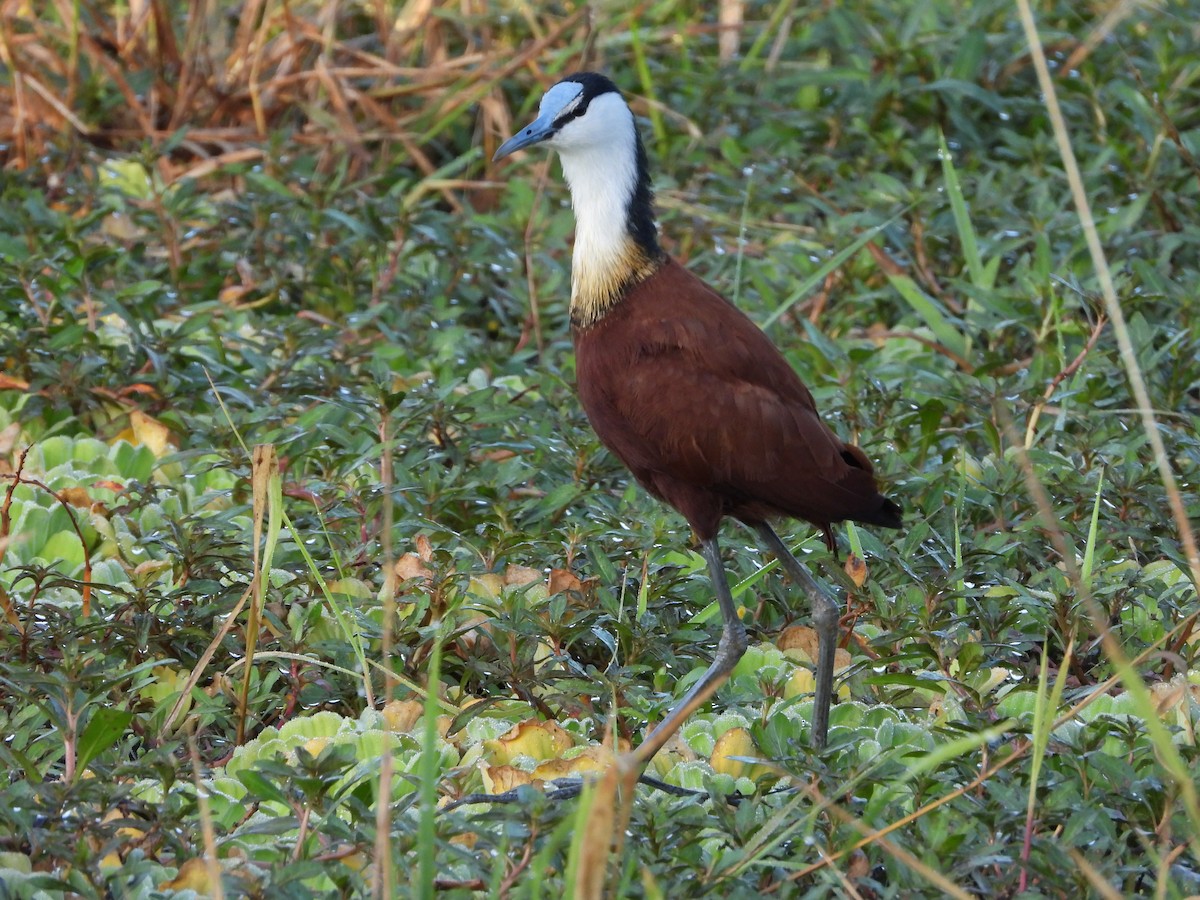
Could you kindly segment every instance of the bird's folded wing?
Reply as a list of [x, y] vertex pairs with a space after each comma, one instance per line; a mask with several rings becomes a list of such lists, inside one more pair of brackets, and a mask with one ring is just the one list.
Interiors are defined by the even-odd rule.
[[661, 346], [658, 352], [635, 359], [623, 376], [608, 387], [613, 411], [624, 423], [625, 443], [632, 448], [614, 447], [620, 455], [638, 457], [627, 462], [700, 483], [723, 483], [735, 490], [755, 492], [777, 481], [793, 483], [799, 480], [836, 483], [844, 478], [849, 467], [843, 443], [825, 426], [812, 406], [793, 390], [781, 391], [714, 368], [681, 349], [671, 353]]

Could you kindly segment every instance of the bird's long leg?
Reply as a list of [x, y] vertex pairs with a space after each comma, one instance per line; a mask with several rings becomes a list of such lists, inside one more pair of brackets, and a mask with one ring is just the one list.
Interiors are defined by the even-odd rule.
[[716, 692], [726, 680], [746, 650], [747, 644], [746, 631], [738, 616], [721, 558], [717, 540], [713, 537], [702, 542], [702, 551], [707, 561], [711, 579], [723, 617], [723, 630], [713, 662], [703, 676], [669, 712], [632, 754], [638, 768], [644, 768], [658, 751], [667, 743], [691, 714]]
[[837, 602], [822, 588], [808, 571], [795, 557], [769, 524], [763, 522], [754, 527], [793, 579], [799, 583], [810, 600], [813, 625], [818, 637], [818, 657], [816, 661], [813, 721], [813, 744], [818, 747], [824, 747], [826, 741], [832, 692], [834, 655], [836, 647], [839, 610]]

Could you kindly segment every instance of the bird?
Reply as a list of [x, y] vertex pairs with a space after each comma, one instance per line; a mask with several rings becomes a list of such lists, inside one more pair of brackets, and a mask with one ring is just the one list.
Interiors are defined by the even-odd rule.
[[640, 771], [730, 675], [749, 643], [732, 596], [718, 541], [719, 525], [728, 516], [753, 529], [807, 596], [818, 641], [811, 740], [820, 749], [827, 740], [839, 606], [791, 552], [770, 523], [780, 519], [802, 519], [820, 528], [831, 551], [836, 552], [832, 525], [846, 520], [889, 528], [902, 528], [902, 507], [880, 493], [869, 457], [860, 449], [839, 439], [820, 417], [811, 392], [769, 338], [746, 314], [663, 250], [659, 242], [647, 154], [631, 109], [615, 83], [603, 73], [581, 72], [565, 77], [543, 93], [535, 120], [498, 146], [492, 162], [539, 143], [558, 152], [576, 220], [569, 315], [575, 353], [577, 396], [599, 440], [628, 468], [639, 485], [683, 515], [699, 542], [722, 615], [722, 631], [710, 667], [632, 752]]

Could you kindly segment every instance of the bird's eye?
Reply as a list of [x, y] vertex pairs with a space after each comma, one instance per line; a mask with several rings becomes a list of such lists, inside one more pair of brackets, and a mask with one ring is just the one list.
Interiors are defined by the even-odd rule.
[[554, 124], [556, 128], [560, 128], [572, 120], [582, 117], [586, 112], [588, 108], [588, 101], [576, 100], [565, 109], [559, 112], [555, 120]]

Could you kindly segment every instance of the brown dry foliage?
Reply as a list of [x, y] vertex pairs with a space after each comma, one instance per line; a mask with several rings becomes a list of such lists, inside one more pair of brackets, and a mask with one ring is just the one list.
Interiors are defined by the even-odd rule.
[[348, 2], [341, 0], [246, 0], [242, 5], [220, 0], [61, 0], [0, 0], [0, 159], [6, 167], [29, 168], [49, 149], [89, 144], [103, 148], [168, 147], [173, 165], [161, 173], [168, 178], [206, 174], [224, 163], [257, 159], [270, 132], [285, 130], [296, 143], [330, 150], [330, 158], [348, 153], [355, 162], [396, 147], [426, 176], [440, 165], [435, 137], [462, 116], [473, 117], [473, 129], [487, 153], [512, 130], [512, 119], [499, 84], [517, 70], [528, 69], [541, 84], [555, 80], [544, 68], [578, 65], [589, 42], [590, 24], [585, 5], [565, 15], [551, 15], [521, 5], [503, 19], [488, 0], [427, 0]]

